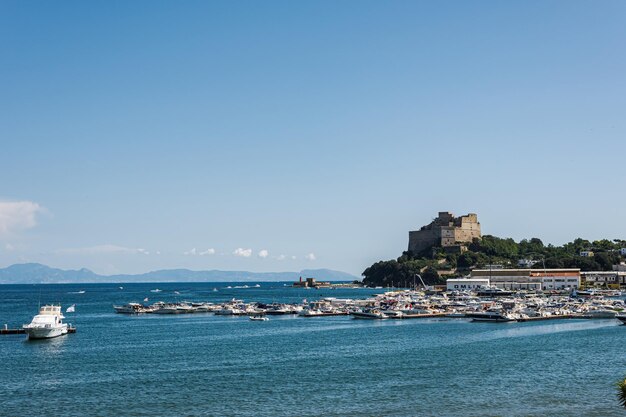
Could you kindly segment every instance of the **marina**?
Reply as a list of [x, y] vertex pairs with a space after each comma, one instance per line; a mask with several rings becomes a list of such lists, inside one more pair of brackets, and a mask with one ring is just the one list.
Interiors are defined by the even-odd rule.
[[347, 298], [323, 297], [314, 301], [304, 300], [292, 303], [279, 303], [247, 302], [236, 298], [223, 302], [186, 302], [167, 303], [160, 301], [149, 305], [132, 302], [124, 305], [113, 305], [114, 311], [121, 314], [179, 314], [212, 313], [218, 316], [242, 316], [293, 315], [306, 318], [319, 317], [348, 316], [359, 320], [406, 319], [417, 319], [441, 317], [467, 319], [478, 322], [519, 322], [572, 319], [618, 319], [623, 322], [626, 316], [622, 314], [625, 308], [624, 300], [600, 293], [580, 295], [574, 292], [557, 294], [539, 291], [532, 292], [520, 291], [507, 293], [506, 297], [491, 294], [485, 297], [485, 290], [441, 293], [429, 293], [417, 290], [401, 289], [374, 295], [368, 298]]
[[[24, 400], [53, 414], [63, 415], [67, 401], [79, 387], [86, 397], [111, 399], [99, 405], [99, 415], [163, 415], [171, 404], [177, 404], [176, 413], [188, 415], [220, 415], [236, 409], [243, 415], [289, 416], [297, 406], [302, 415], [479, 415], [489, 403], [489, 415], [544, 415], [558, 402], [560, 415], [618, 416], [621, 410], [615, 407], [613, 382], [621, 376], [622, 362], [620, 355], [625, 329], [618, 319], [550, 317], [500, 323], [476, 322], [460, 317], [424, 316], [424, 311], [439, 306], [457, 316], [465, 305], [491, 305], [495, 300], [480, 300], [475, 304], [471, 295], [444, 296], [378, 289], [345, 289], [312, 291], [284, 286], [280, 283], [262, 283], [260, 288], [225, 289], [238, 283], [158, 284], [162, 291], [156, 297], [151, 291], [155, 284], [124, 284], [123, 292], [115, 285], [95, 284], [81, 285], [86, 291], [78, 301], [71, 285], [4, 286], [5, 301], [0, 307], [0, 323], [18, 324], [31, 321], [39, 299], [52, 300], [65, 307], [79, 301], [69, 321], [80, 330], [74, 335], [30, 343], [23, 334], [1, 336], [0, 354], [4, 359], [5, 413], [16, 416], [25, 415]], [[308, 316], [300, 313], [265, 315], [269, 320], [251, 320], [252, 315], [220, 315], [210, 312], [175, 314], [118, 314], [111, 308], [147, 298], [166, 304], [209, 303], [218, 306], [233, 304], [245, 307], [252, 304], [266, 309], [299, 304], [324, 311], [324, 306], [352, 305], [363, 310], [377, 306], [384, 312], [402, 308], [416, 318], [371, 320], [354, 319], [352, 315]], [[557, 311], [560, 299], [573, 306], [593, 304], [569, 296], [519, 297], [529, 309]], [[438, 395], [443, 386], [454, 387], [463, 386], [463, 394], [447, 400]], [[72, 414], [89, 415], [92, 407], [89, 402], [72, 403]], [[557, 390], [556, 381], [573, 377], [582, 382]], [[52, 381], [57, 396], [34, 396]], [[302, 388], [324, 379], [322, 391], [307, 391]], [[510, 395], [500, 389], [503, 385], [517, 393], [512, 405]], [[202, 402], [184, 401], [187, 395], [202, 397]], [[589, 399], [583, 403], [571, 402], [572, 395]], [[247, 392], [233, 393], [245, 383]], [[413, 299], [410, 309], [402, 300]], [[575, 349], [577, 358], [567, 353]]]

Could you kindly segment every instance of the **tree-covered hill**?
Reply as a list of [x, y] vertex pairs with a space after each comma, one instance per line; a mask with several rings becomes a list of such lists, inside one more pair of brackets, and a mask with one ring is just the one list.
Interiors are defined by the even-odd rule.
[[[535, 268], [575, 268], [579, 268], [583, 271], [610, 271], [615, 264], [624, 261], [624, 257], [620, 255], [620, 249], [626, 247], [626, 241], [618, 239], [612, 240], [605, 239], [593, 242], [579, 238], [561, 246], [546, 245], [538, 238], [516, 242], [512, 239], [505, 239], [485, 234], [481, 239], [476, 239], [468, 246], [468, 250], [461, 254], [446, 254], [443, 248], [431, 248], [432, 256], [417, 255], [406, 251], [398, 259], [377, 262], [363, 271], [364, 284], [372, 286], [412, 286], [416, 274], [420, 274], [427, 285], [442, 284], [445, 280], [442, 275], [449, 277], [466, 275], [470, 269], [483, 267], [496, 264], [508, 268], [517, 268], [520, 260], [535, 262]], [[583, 251], [592, 251], [594, 256], [586, 257], [579, 255]]]

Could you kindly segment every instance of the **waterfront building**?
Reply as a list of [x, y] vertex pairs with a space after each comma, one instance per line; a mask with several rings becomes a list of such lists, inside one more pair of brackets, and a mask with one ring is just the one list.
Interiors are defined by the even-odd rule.
[[586, 271], [581, 273], [582, 279], [586, 286], [605, 286], [614, 288], [618, 288], [626, 285], [626, 271]]
[[580, 269], [575, 268], [547, 269], [534, 269], [526, 268], [524, 269], [476, 269], [471, 271], [471, 278], [489, 278], [491, 286], [509, 290], [518, 290], [522, 289], [531, 290], [559, 290], [580, 288], [581, 274]]
[[332, 283], [328, 282], [316, 281], [316, 279], [314, 278], [306, 278], [304, 281], [301, 276], [299, 280], [299, 281], [293, 283], [293, 287], [315, 288], [319, 288], [330, 287]]

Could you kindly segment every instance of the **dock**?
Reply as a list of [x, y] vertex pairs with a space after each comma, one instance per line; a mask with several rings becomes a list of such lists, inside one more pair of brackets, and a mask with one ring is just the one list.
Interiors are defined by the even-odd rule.
[[[5, 328], [0, 329], [0, 335], [11, 335], [22, 334], [26, 334], [26, 332], [24, 328], [10, 329], [5, 327]], [[68, 327], [68, 334], [72, 333], [76, 333], [76, 327]]]
[[539, 316], [540, 317], [534, 317], [520, 318], [515, 321], [521, 322], [536, 321], [552, 320], [559, 319], [565, 319], [584, 318], [580, 315], [571, 314], [569, 315], [556, 315], [543, 317]]
[[439, 313], [417, 314], [404, 314], [400, 316], [396, 317], [392, 316], [389, 316], [388, 319], [413, 319], [426, 318], [430, 318], [447, 317], [445, 316], [450, 313], [448, 313], [444, 312], [443, 313]]

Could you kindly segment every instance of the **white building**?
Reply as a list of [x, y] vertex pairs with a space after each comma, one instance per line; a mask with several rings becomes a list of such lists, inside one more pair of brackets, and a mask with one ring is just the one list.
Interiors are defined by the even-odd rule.
[[626, 285], [626, 271], [587, 271], [585, 272], [581, 272], [581, 276], [582, 276], [587, 285], [599, 286], [604, 285]]
[[594, 256], [594, 252], [592, 251], [582, 251], [578, 254], [582, 257], [592, 257]]
[[581, 279], [580, 269], [497, 269], [499, 270], [476, 269], [471, 272], [472, 279], [483, 278], [488, 278], [491, 285], [500, 288], [507, 290], [558, 290], [579, 288]]
[[626, 256], [626, 248], [621, 248], [620, 250], [620, 254], [623, 256]]
[[564, 276], [558, 277], [553, 277], [545, 276], [541, 278], [542, 290], [559, 290], [579, 288], [580, 286], [580, 277], [568, 277]]
[[489, 287], [490, 282], [488, 278], [451, 278], [446, 281], [448, 291], [455, 291], [472, 290]]

